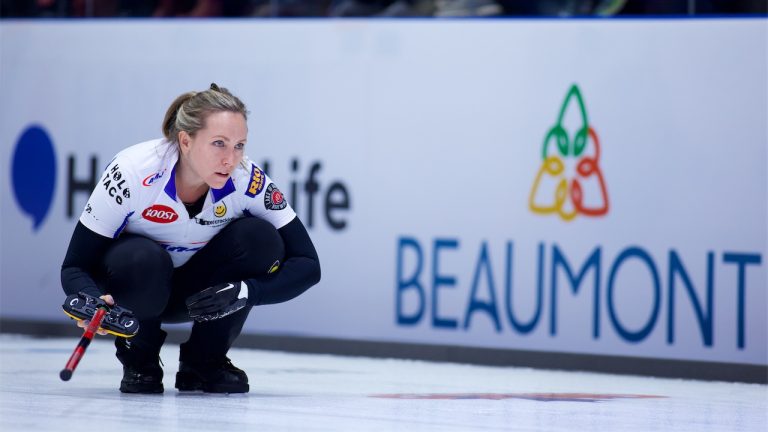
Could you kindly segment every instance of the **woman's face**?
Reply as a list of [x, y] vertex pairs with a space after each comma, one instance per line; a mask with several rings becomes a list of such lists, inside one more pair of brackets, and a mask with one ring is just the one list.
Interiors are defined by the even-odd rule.
[[243, 114], [227, 111], [213, 113], [207, 116], [204, 123], [205, 127], [192, 136], [185, 132], [181, 132], [179, 141], [184, 161], [193, 174], [212, 188], [219, 189], [225, 185], [231, 174], [243, 158], [247, 135], [247, 125]]

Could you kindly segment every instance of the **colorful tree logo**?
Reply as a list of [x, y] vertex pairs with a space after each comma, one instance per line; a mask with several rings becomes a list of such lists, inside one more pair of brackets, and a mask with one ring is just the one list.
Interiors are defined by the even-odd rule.
[[562, 105], [557, 122], [548, 132], [544, 140], [542, 152], [542, 163], [535, 180], [529, 198], [529, 207], [534, 213], [543, 214], [557, 213], [564, 221], [571, 221], [579, 214], [586, 216], [601, 216], [607, 214], [609, 207], [608, 196], [602, 172], [599, 165], [600, 151], [598, 136], [589, 123], [583, 99], [578, 86], [574, 84], [570, 89]]

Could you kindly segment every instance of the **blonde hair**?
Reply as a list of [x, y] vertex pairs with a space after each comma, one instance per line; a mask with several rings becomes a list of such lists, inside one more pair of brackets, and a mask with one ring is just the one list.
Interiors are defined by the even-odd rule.
[[205, 120], [209, 114], [217, 112], [228, 111], [242, 114], [246, 121], [248, 112], [243, 102], [225, 88], [221, 88], [213, 82], [209, 89], [199, 92], [187, 92], [177, 97], [169, 107], [165, 115], [162, 126], [162, 131], [167, 141], [178, 144], [178, 136], [181, 131], [187, 132], [190, 136], [194, 136], [196, 132], [205, 127]]

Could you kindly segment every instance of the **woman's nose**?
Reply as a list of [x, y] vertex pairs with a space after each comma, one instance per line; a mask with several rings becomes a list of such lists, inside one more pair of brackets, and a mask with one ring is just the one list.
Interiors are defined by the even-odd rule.
[[223, 165], [227, 167], [230, 167], [234, 165], [235, 156], [234, 151], [230, 150], [226, 154], [223, 160]]

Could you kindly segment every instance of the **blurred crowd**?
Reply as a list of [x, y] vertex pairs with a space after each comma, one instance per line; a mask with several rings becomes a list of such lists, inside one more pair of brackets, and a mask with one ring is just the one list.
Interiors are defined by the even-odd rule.
[[0, 18], [120, 17], [373, 17], [412, 17], [537, 16], [564, 17], [572, 16], [701, 15], [768, 14], [768, 0], [0, 0]]

